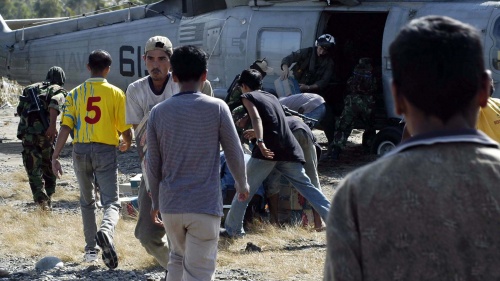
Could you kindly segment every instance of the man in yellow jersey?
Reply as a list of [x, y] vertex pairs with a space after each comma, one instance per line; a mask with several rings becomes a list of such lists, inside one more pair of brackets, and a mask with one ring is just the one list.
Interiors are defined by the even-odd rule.
[[[476, 124], [476, 129], [480, 130], [496, 141], [500, 143], [500, 99], [490, 97], [495, 91], [493, 80], [491, 78], [490, 82], [491, 89], [490, 94], [486, 107], [480, 108], [478, 120]], [[491, 72], [489, 72], [490, 76], [491, 77]]]
[[[89, 56], [87, 67], [91, 74], [90, 78], [70, 92], [66, 98], [61, 127], [52, 159], [52, 168], [56, 176], [62, 175], [63, 171], [58, 159], [70, 132], [74, 131], [73, 150], [73, 165], [80, 189], [80, 202], [82, 214], [85, 243], [85, 261], [90, 262], [97, 261], [98, 251], [97, 244], [102, 252], [102, 258], [107, 267], [114, 269], [118, 264], [118, 258], [113, 242], [114, 230], [119, 218], [120, 205], [118, 195], [116, 146], [119, 146], [120, 151], [126, 151], [130, 146], [132, 137], [131, 126], [125, 123], [125, 96], [122, 90], [108, 83], [106, 79], [112, 62], [111, 56], [105, 50], [95, 50]], [[99, 230], [96, 221], [96, 206], [94, 190], [94, 175], [100, 188], [100, 196], [104, 214]], [[119, 145], [119, 131], [123, 139]]]

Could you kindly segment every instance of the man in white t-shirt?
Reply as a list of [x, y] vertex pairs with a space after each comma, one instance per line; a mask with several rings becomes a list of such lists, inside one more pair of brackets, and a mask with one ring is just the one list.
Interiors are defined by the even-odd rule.
[[[136, 142], [138, 146], [139, 154], [142, 162], [144, 154], [142, 150], [146, 148], [145, 141], [145, 131], [147, 119], [150, 111], [155, 105], [171, 97], [175, 94], [179, 92], [179, 85], [173, 81], [170, 69], [170, 58], [173, 52], [172, 42], [167, 38], [162, 36], [153, 36], [146, 42], [145, 51], [143, 58], [149, 75], [134, 82], [129, 85], [126, 92], [126, 118], [127, 124], [132, 124], [135, 131]], [[148, 253], [152, 255], [163, 268], [167, 269], [169, 257], [169, 252], [168, 243], [164, 228], [162, 224], [155, 224], [151, 218], [150, 213], [152, 203], [146, 177], [145, 171], [143, 169], [143, 179], [140, 186], [138, 199], [139, 203], [139, 215], [135, 231], [135, 236], [141, 243]], [[202, 88], [202, 92], [210, 96], [214, 95], [210, 84], [207, 79]]]

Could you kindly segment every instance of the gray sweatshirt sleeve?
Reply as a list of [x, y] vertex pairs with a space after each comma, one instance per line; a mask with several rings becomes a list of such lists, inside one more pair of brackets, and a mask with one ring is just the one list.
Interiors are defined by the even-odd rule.
[[150, 186], [152, 199], [152, 210], [159, 210], [159, 185], [161, 181], [162, 173], [162, 162], [159, 147], [159, 140], [156, 131], [155, 112], [154, 108], [151, 112], [148, 122], [147, 133], [147, 144], [148, 148], [146, 156], [146, 168], [149, 186]]
[[224, 151], [228, 167], [235, 180], [235, 187], [237, 192], [244, 192], [247, 184], [246, 168], [244, 158], [242, 147], [239, 139], [228, 107], [225, 103], [221, 103], [220, 108], [221, 112], [220, 117], [220, 142]]
[[361, 261], [361, 256], [360, 233], [356, 230], [360, 228], [357, 223], [356, 214], [352, 211], [357, 209], [352, 190], [352, 184], [347, 177], [341, 182], [339, 187], [336, 189], [326, 223], [327, 249], [324, 271], [324, 281], [337, 280], [346, 280], [359, 281], [363, 280]]

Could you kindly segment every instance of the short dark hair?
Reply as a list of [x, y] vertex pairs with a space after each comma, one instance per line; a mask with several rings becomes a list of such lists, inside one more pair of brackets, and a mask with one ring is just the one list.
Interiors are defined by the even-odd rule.
[[467, 108], [481, 87], [485, 71], [480, 33], [473, 27], [448, 17], [438, 16], [428, 16], [413, 20], [402, 29], [390, 47], [390, 57], [393, 75], [393, 81], [398, 90], [398, 94], [402, 95], [413, 105], [427, 114], [436, 116], [444, 122], [448, 121], [451, 117]]
[[88, 62], [89, 66], [93, 73], [94, 72], [101, 72], [105, 69], [110, 66], [112, 62], [112, 58], [108, 52], [104, 50], [99, 49], [91, 52], [89, 56]]
[[198, 81], [203, 74], [207, 69], [207, 54], [201, 49], [195, 46], [189, 45], [185, 46], [182, 46], [175, 49], [170, 59], [171, 66], [172, 70], [172, 74], [178, 78], [179, 82], [183, 82]]
[[262, 77], [261, 73], [257, 70], [253, 69], [245, 69], [247, 70], [243, 70], [237, 82], [240, 86], [243, 84], [247, 85], [252, 91], [261, 89], [262, 87]]

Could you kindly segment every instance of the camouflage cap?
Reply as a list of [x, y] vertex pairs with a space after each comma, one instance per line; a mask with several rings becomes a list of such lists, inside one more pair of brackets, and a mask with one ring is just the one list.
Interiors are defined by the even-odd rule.
[[64, 70], [60, 67], [56, 66], [54, 66], [50, 68], [47, 74], [45, 81], [51, 84], [57, 84], [61, 86], [64, 85], [65, 81], [65, 74]]
[[371, 58], [361, 58], [355, 68], [354, 71], [357, 74], [371, 74], [373, 69], [372, 62]]
[[237, 121], [242, 118], [247, 114], [243, 105], [241, 105], [232, 110], [232, 114], [233, 122], [236, 123], [236, 121]]

